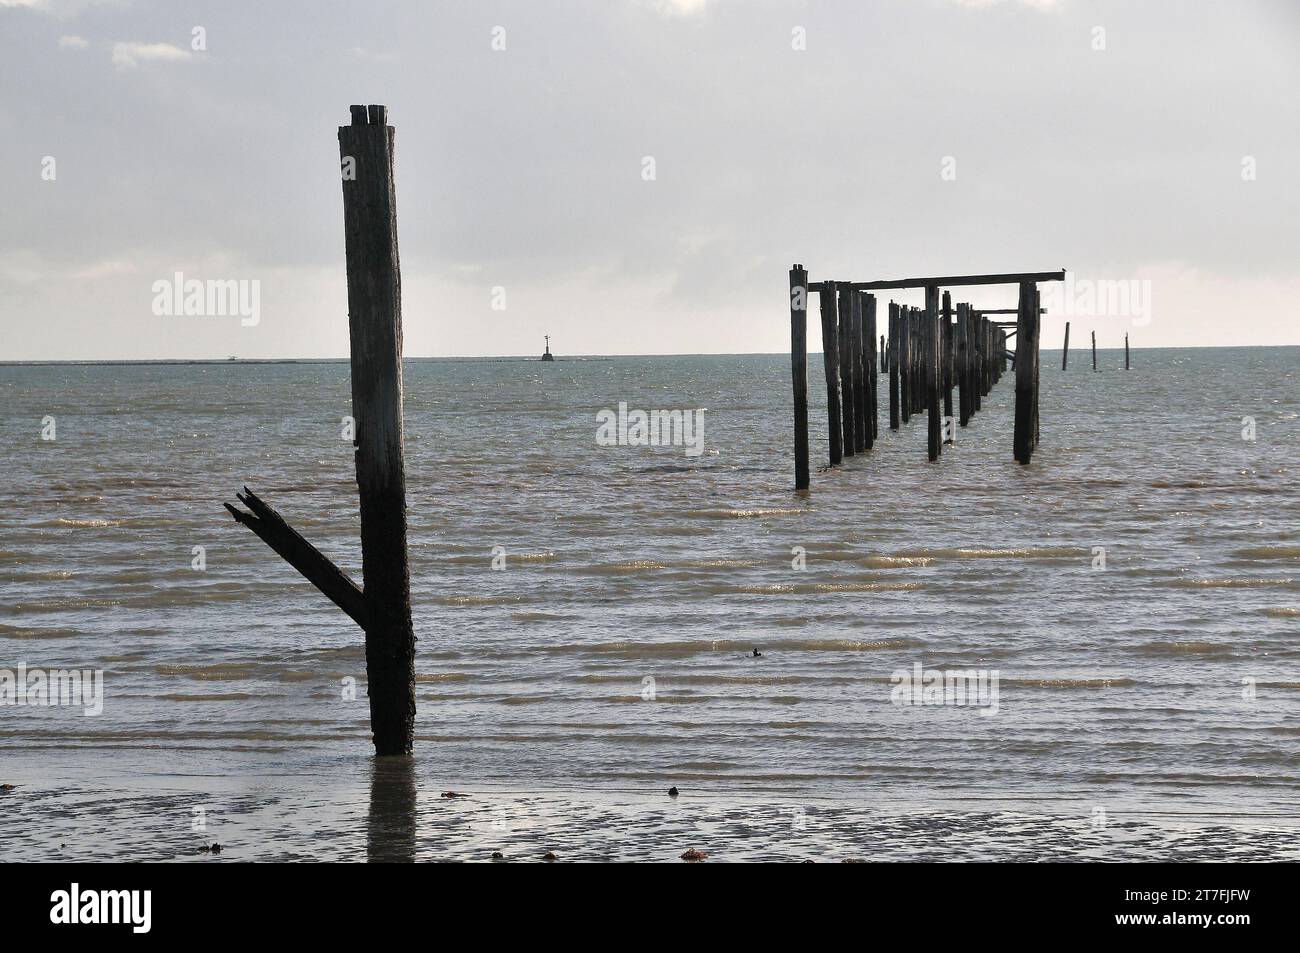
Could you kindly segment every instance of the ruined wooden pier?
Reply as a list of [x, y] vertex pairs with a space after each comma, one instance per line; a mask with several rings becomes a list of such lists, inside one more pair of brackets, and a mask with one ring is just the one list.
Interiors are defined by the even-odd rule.
[[[810, 486], [807, 379], [807, 310], [810, 293], [818, 293], [823, 341], [823, 367], [826, 379], [830, 466], [871, 449], [877, 434], [877, 370], [888, 374], [889, 428], [897, 431], [919, 413], [927, 416], [927, 459], [939, 460], [944, 445], [952, 443], [956, 425], [965, 427], [981, 407], [981, 401], [1001, 377], [1009, 358], [1016, 370], [1016, 403], [1013, 451], [1015, 460], [1027, 465], [1038, 442], [1039, 332], [1041, 312], [1037, 283], [1064, 280], [1065, 271], [864, 281], [809, 281], [804, 265], [794, 264], [789, 273], [794, 411], [795, 481], [797, 491]], [[1016, 283], [1020, 299], [1017, 309], [978, 309], [964, 302], [953, 305], [950, 288]], [[877, 290], [924, 289], [925, 304], [921, 309], [888, 302], [887, 335], [880, 338], [880, 356], [876, 355]], [[993, 321], [987, 315], [1015, 313], [1015, 322]], [[1016, 337], [1015, 354], [1008, 351], [1008, 340]], [[953, 390], [957, 389], [957, 415], [955, 420]]]

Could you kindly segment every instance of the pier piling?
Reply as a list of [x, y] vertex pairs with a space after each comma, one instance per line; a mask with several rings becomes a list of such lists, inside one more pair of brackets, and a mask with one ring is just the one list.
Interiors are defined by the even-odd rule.
[[855, 455], [855, 433], [854, 418], [856, 403], [854, 389], [852, 331], [852, 309], [856, 296], [847, 283], [837, 283], [839, 324], [838, 328], [839, 362], [841, 385], [842, 439], [843, 457]]
[[839, 365], [838, 327], [835, 290], [832, 284], [829, 290], [823, 290], [819, 295], [822, 330], [824, 368], [827, 391], [827, 400], [829, 459], [830, 465], [839, 465], [842, 460], [842, 431]]
[[800, 263], [791, 268], [789, 277], [790, 285], [791, 346], [794, 424], [795, 484], [796, 490], [807, 490], [810, 485], [808, 418], [807, 321], [807, 272]]
[[1037, 357], [1039, 320], [1038, 297], [1035, 285], [1031, 283], [1021, 283], [1019, 291], [1020, 304], [1016, 340], [1016, 362], [1015, 417], [1013, 440], [1015, 460], [1022, 464], [1029, 464], [1037, 438]]
[[890, 430], [900, 430], [900, 380], [899, 357], [899, 337], [900, 333], [899, 306], [891, 300], [888, 310], [888, 346], [889, 406]]
[[849, 386], [846, 398], [846, 428], [845, 443], [852, 446], [855, 454], [864, 452], [865, 444], [863, 424], [862, 322], [863, 322], [861, 293], [846, 285], [841, 298], [841, 314], [844, 315], [844, 302], [848, 302], [847, 355], [843, 344], [840, 352], [847, 357]]

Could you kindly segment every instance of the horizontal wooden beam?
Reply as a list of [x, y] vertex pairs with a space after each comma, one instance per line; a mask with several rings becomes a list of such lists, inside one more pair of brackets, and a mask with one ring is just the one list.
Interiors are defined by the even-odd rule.
[[368, 616], [362, 590], [341, 570], [289, 525], [277, 511], [246, 487], [242, 494], [236, 494], [239, 500], [249, 508], [248, 513], [228, 503], [223, 504], [237, 521], [247, 526], [271, 548], [365, 630]]
[[[998, 309], [971, 309], [977, 314], [983, 315], [998, 314], [1019, 314], [1018, 309], [1014, 308], [1002, 308]], [[1047, 308], [1040, 308], [1040, 314], [1047, 314]], [[1017, 322], [995, 322], [1002, 324], [1014, 325]]]
[[[877, 290], [938, 288], [983, 285], [1031, 283], [1054, 281], [1064, 281], [1066, 270], [1049, 272], [992, 274], [986, 275], [949, 276], [926, 278], [912, 278], [858, 282], [851, 282], [854, 290]], [[810, 291], [824, 291], [823, 286], [838, 282], [810, 282], [807, 287]]]

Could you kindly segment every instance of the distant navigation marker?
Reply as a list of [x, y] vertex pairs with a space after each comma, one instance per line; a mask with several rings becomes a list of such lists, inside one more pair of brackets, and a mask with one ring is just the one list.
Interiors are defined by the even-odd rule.
[[554, 361], [554, 358], [549, 349], [549, 335], [545, 335], [546, 343], [544, 354], [539, 358], [543, 361]]

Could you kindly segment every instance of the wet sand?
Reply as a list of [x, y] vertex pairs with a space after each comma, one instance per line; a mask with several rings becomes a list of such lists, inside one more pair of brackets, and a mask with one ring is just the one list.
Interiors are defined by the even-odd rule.
[[54, 782], [31, 777], [0, 797], [0, 860], [159, 861], [397, 861], [540, 862], [551, 852], [557, 862], [645, 861], [677, 863], [688, 848], [708, 853], [706, 862], [1001, 861], [1300, 861], [1300, 816], [1181, 811], [1112, 805], [1071, 797], [1038, 801], [980, 798], [917, 805], [895, 799], [761, 795], [685, 787], [675, 799], [664, 789], [637, 791], [441, 784], [429, 780], [434, 764], [360, 759], [316, 763], [312, 775], [280, 773], [272, 759], [239, 764], [238, 774], [176, 773], [161, 779], [152, 769], [103, 781], [81, 776]]

